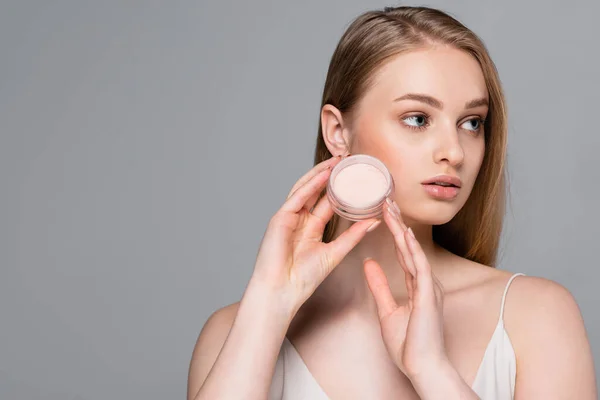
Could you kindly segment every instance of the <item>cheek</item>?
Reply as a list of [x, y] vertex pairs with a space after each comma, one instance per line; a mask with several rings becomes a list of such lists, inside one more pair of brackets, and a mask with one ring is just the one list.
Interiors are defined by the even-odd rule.
[[362, 112], [355, 121], [350, 133], [351, 143], [351, 148], [353, 153], [359, 153], [370, 154], [383, 160], [387, 154], [394, 151], [393, 147], [398, 145], [397, 135], [398, 121], [393, 118], [385, 111], [385, 107], [370, 107]]
[[471, 147], [467, 150], [467, 154], [472, 155], [469, 158], [469, 173], [476, 177], [481, 167], [485, 153], [485, 143], [483, 139], [473, 143]]
[[383, 131], [384, 127], [374, 119], [367, 120], [361, 120], [359, 125], [356, 126], [350, 134], [351, 138], [351, 145], [352, 153], [360, 154], [360, 153], [372, 155], [379, 158], [378, 156], [386, 146], [386, 140]]
[[423, 151], [408, 143], [404, 140], [390, 127], [388, 122], [380, 123], [364, 124], [356, 131], [352, 141], [352, 153], [360, 154], [358, 153], [367, 154], [376, 157], [384, 163], [392, 175], [398, 189], [402, 188], [406, 189], [409, 183], [417, 178], [415, 171], [417, 171], [419, 166], [423, 164]]
[[418, 190], [421, 180], [425, 178], [420, 171], [427, 170], [423, 168], [423, 158], [417, 155], [422, 154], [417, 151], [411, 151], [406, 147], [396, 146], [398, 147], [389, 146], [385, 151], [385, 155], [382, 160], [388, 168], [394, 180], [395, 188], [395, 198], [401, 208], [405, 208], [407, 203], [413, 203], [418, 200], [420, 193]]
[[356, 127], [354, 132], [351, 133], [352, 140], [351, 145], [353, 153], [362, 153], [371, 155], [378, 158], [390, 168], [392, 164], [397, 162], [399, 158], [404, 158], [403, 149], [406, 151], [406, 144], [403, 144], [395, 125], [397, 122], [391, 120], [388, 116], [375, 113], [371, 113], [368, 118], [364, 117]]
[[467, 148], [465, 148], [465, 155], [466, 153], [465, 163], [463, 166], [462, 176], [464, 189], [462, 195], [465, 201], [471, 194], [480, 171], [484, 156], [485, 150], [485, 144], [483, 140], [478, 142], [474, 142]]

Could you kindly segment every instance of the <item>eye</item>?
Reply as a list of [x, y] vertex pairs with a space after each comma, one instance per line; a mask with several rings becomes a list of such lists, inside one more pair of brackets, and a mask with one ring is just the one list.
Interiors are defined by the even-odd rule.
[[469, 120], [465, 122], [461, 125], [461, 128], [476, 132], [480, 130], [485, 122], [482, 118], [478, 117]]
[[420, 130], [426, 128], [429, 124], [429, 117], [423, 114], [418, 114], [420, 115], [415, 115], [409, 116], [402, 118], [402, 120], [409, 128], [414, 129]]

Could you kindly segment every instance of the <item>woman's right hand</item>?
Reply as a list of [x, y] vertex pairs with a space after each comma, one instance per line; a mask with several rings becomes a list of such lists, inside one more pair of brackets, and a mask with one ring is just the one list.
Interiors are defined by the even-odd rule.
[[342, 158], [334, 157], [318, 164], [297, 181], [283, 205], [271, 219], [261, 242], [251, 282], [267, 290], [276, 291], [278, 301], [284, 301], [281, 305], [288, 308], [294, 314], [328, 275], [359, 242], [369, 230], [373, 230], [380, 221], [375, 218], [355, 223], [331, 243], [322, 243], [324, 228], [333, 215], [333, 210], [326, 196], [318, 199], [319, 195], [326, 185], [332, 169]]

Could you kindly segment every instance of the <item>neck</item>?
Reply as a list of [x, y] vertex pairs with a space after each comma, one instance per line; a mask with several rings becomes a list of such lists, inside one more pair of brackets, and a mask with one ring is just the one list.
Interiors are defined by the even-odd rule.
[[[375, 310], [375, 303], [366, 281], [363, 270], [363, 259], [372, 258], [380, 264], [387, 278], [393, 295], [397, 302], [402, 302], [406, 300], [407, 294], [404, 271], [401, 266], [396, 255], [394, 239], [386, 224], [382, 221], [378, 228], [366, 235], [362, 240], [331, 273], [317, 289], [308, 302], [308, 308], [335, 313], [343, 313], [360, 309]], [[451, 255], [432, 240], [432, 225], [420, 225], [406, 221], [407, 225], [411, 227], [427, 258], [434, 274], [438, 276]], [[333, 237], [336, 238], [350, 226], [351, 222], [341, 218]]]

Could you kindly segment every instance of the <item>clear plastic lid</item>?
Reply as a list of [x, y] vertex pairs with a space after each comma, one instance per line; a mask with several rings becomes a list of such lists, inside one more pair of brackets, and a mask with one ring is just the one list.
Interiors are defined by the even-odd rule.
[[[385, 199], [394, 193], [394, 184], [392, 176], [386, 166], [378, 158], [364, 154], [359, 154], [346, 157], [334, 167], [330, 175], [327, 187], [327, 196], [335, 212], [344, 218], [355, 221], [379, 217], [382, 213]], [[341, 191], [338, 187], [338, 193], [336, 193], [336, 187], [335, 183], [338, 176], [344, 169], [357, 164], [364, 164], [375, 168], [381, 173], [386, 183], [374, 189], [373, 185], [365, 185], [364, 179], [355, 181], [357, 186], [350, 188], [363, 198], [370, 201], [363, 201], [352, 204], [348, 200], [348, 196], [341, 196]], [[381, 191], [381, 193], [365, 193], [365, 191], [374, 190]]]

